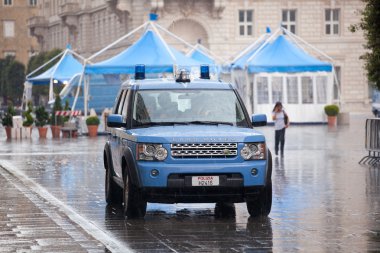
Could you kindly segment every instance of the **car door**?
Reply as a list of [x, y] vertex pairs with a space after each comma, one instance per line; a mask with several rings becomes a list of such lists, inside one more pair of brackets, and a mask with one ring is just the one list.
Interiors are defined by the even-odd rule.
[[[121, 143], [120, 132], [121, 132], [123, 128], [113, 128], [111, 131], [110, 142], [110, 146], [113, 166], [114, 172], [115, 172], [117, 177], [121, 178], [122, 174], [121, 173], [121, 164], [120, 149]], [[127, 96], [128, 90], [123, 90], [120, 94], [117, 104], [115, 108], [114, 114], [118, 114], [121, 115], [125, 100]]]

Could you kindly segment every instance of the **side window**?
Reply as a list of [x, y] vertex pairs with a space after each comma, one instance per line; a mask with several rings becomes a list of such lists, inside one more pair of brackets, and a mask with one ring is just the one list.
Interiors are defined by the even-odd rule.
[[130, 96], [131, 92], [128, 90], [127, 89], [123, 105], [122, 114], [123, 118], [125, 119], [127, 117], [128, 111], [128, 105], [130, 100]]
[[122, 97], [119, 105], [118, 108], [117, 114], [121, 115], [122, 113], [123, 107], [126, 97], [127, 91], [125, 91], [127, 90], [123, 91]]
[[124, 89], [123, 91], [120, 92], [118, 97], [116, 105], [113, 112], [114, 114], [118, 114], [119, 109], [120, 105], [125, 93]]

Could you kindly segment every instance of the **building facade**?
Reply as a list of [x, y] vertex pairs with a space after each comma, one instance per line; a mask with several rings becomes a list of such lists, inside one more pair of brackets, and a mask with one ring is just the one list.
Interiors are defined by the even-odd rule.
[[10, 55], [15, 57], [19, 61], [26, 65], [30, 57], [38, 51], [39, 46], [36, 38], [31, 35], [27, 25], [28, 19], [38, 14], [37, 0], [1, 0], [0, 5], [0, 58], [4, 58]]
[[[284, 26], [309, 43], [334, 59], [334, 64], [340, 84], [340, 89], [335, 95], [339, 93], [343, 109], [347, 111], [359, 111], [368, 110], [370, 101], [369, 96], [369, 88], [363, 67], [364, 63], [359, 58], [364, 52], [363, 45], [365, 41], [361, 32], [351, 33], [348, 29], [350, 25], [358, 23], [361, 19], [358, 11], [364, 8], [362, 0], [229, 0], [84, 0], [38, 0], [39, 14], [28, 21], [31, 32], [38, 40], [40, 46], [39, 50], [49, 50], [55, 48], [64, 48], [69, 42], [76, 51], [84, 56], [91, 55], [148, 20], [148, 14], [152, 12], [159, 14], [158, 24], [192, 44], [200, 42], [217, 55], [226, 60], [230, 60], [240, 51], [253, 42], [270, 27], [273, 31], [280, 26]], [[169, 43], [174, 45], [185, 51], [190, 50], [174, 39], [167, 36]], [[124, 49], [131, 41], [102, 56], [109, 57]]]

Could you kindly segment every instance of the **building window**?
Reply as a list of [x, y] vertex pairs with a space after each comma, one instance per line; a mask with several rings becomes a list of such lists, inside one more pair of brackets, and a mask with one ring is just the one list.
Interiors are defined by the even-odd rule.
[[4, 37], [13, 37], [15, 36], [15, 32], [14, 30], [15, 26], [15, 22], [11, 20], [6, 20], [4, 21], [3, 22], [3, 31]]
[[252, 36], [253, 34], [253, 10], [239, 10], [239, 35], [242, 36]]
[[37, 0], [29, 0], [29, 5], [32, 6], [37, 6]]
[[338, 9], [326, 9], [325, 12], [325, 34], [328, 35], [339, 35], [339, 31], [340, 15], [340, 10]]
[[7, 56], [15, 57], [16, 56], [16, 52], [14, 51], [4, 51], [4, 58], [9, 57]]
[[3, 5], [5, 6], [9, 6], [13, 4], [12, 1], [13, 0], [3, 0]]
[[296, 10], [290, 10], [286, 9], [288, 10], [282, 10], [282, 27], [283, 27], [288, 30], [295, 34], [296, 34]]

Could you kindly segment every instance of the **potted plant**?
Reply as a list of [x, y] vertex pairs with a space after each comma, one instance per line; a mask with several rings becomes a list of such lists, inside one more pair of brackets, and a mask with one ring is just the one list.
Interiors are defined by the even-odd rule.
[[86, 124], [88, 129], [88, 133], [89, 137], [95, 137], [97, 136], [98, 126], [100, 123], [100, 121], [98, 117], [96, 116], [89, 116], [86, 120]]
[[339, 112], [339, 107], [336, 105], [332, 104], [330, 105], [326, 105], [324, 108], [324, 110], [328, 118], [328, 126], [336, 126], [337, 116]]
[[57, 94], [55, 95], [55, 99], [53, 107], [51, 114], [50, 120], [51, 126], [51, 130], [53, 138], [58, 138], [60, 137], [61, 127], [63, 123], [63, 117], [59, 115], [56, 115], [57, 110], [58, 111], [62, 111], [62, 107], [61, 100], [60, 96]]
[[49, 115], [45, 109], [45, 107], [43, 106], [39, 106], [35, 111], [36, 118], [35, 119], [35, 124], [37, 128], [38, 126], [39, 136], [41, 138], [46, 138], [48, 128], [46, 127], [47, 123], [48, 125]]
[[24, 118], [25, 118], [23, 122], [23, 126], [28, 133], [29, 131], [29, 136], [31, 136], [32, 130], [32, 126], [34, 122], [34, 119], [32, 114], [33, 110], [33, 106], [31, 101], [30, 100], [27, 104], [27, 109], [23, 114]]
[[11, 102], [8, 106], [7, 110], [4, 115], [2, 119], [2, 124], [4, 127], [6, 131], [7, 139], [11, 139], [12, 135], [11, 133], [12, 133], [13, 122], [12, 120], [13, 118], [16, 114], [14, 107], [12, 103]]

